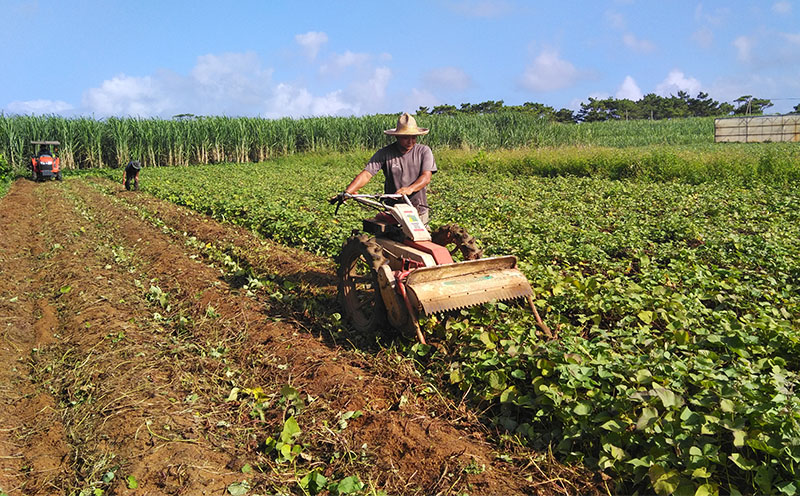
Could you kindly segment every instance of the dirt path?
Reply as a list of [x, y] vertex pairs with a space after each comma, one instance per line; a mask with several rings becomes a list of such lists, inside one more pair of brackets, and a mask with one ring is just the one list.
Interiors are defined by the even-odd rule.
[[333, 276], [331, 261], [260, 240], [244, 230], [218, 223], [147, 195], [122, 192], [109, 181], [72, 179], [59, 184], [18, 181], [0, 204], [0, 360], [7, 366], [0, 369], [0, 494], [76, 494], [100, 489], [107, 494], [218, 494], [327, 493], [319, 487], [359, 480], [366, 494], [541, 494], [591, 494], [597, 491], [590, 475], [522, 450], [499, 457], [475, 414], [448, 401], [420, 380], [410, 362], [340, 327], [332, 316]]

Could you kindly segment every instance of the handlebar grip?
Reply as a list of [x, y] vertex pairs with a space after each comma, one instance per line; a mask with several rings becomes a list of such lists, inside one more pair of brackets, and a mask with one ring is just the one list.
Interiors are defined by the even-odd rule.
[[335, 215], [337, 215], [340, 207], [344, 202], [346, 193], [342, 192], [328, 199], [329, 204], [336, 204], [336, 208], [334, 214]]

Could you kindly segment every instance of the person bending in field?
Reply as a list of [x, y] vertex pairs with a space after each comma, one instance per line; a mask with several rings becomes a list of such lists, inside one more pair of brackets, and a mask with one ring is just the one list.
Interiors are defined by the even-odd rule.
[[378, 171], [384, 171], [384, 194], [407, 194], [411, 203], [417, 210], [423, 223], [427, 225], [429, 218], [429, 209], [427, 199], [427, 187], [437, 169], [431, 149], [427, 145], [417, 144], [417, 137], [428, 133], [430, 129], [418, 127], [414, 118], [409, 113], [403, 113], [398, 119], [396, 128], [385, 130], [385, 134], [396, 137], [395, 142], [380, 149], [373, 155], [364, 168], [345, 189], [345, 193], [354, 194], [369, 182]]
[[131, 190], [131, 182], [133, 185], [133, 189], [138, 192], [139, 186], [139, 174], [141, 167], [140, 161], [135, 161], [131, 160], [127, 165], [123, 173], [123, 177], [122, 181], [124, 185], [126, 190]]

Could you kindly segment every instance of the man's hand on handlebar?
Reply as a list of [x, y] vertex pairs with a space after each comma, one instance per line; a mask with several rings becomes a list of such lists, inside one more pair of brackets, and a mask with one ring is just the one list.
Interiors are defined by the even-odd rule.
[[401, 195], [408, 196], [412, 195], [414, 192], [413, 188], [408, 187], [404, 187], [396, 190], [396, 194]]
[[336, 204], [336, 209], [334, 215], [338, 214], [339, 207], [348, 199], [352, 199], [358, 203], [383, 211], [389, 206], [394, 205], [399, 202], [403, 202], [412, 205], [407, 195], [403, 194], [351, 194], [344, 191], [331, 197], [327, 200], [331, 205]]
[[338, 214], [339, 208], [350, 195], [344, 191], [333, 196], [328, 199], [329, 204], [336, 204], [336, 209], [334, 215]]
[[331, 204], [340, 204], [344, 202], [349, 195], [349, 194], [345, 192], [341, 192], [329, 198], [328, 201]]

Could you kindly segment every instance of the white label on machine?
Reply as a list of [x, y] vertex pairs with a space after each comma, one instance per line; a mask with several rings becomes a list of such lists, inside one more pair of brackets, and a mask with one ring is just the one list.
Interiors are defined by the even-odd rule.
[[413, 206], [405, 204], [396, 204], [392, 209], [397, 219], [400, 223], [406, 235], [414, 241], [428, 241], [431, 239], [428, 230], [422, 222], [417, 211]]

